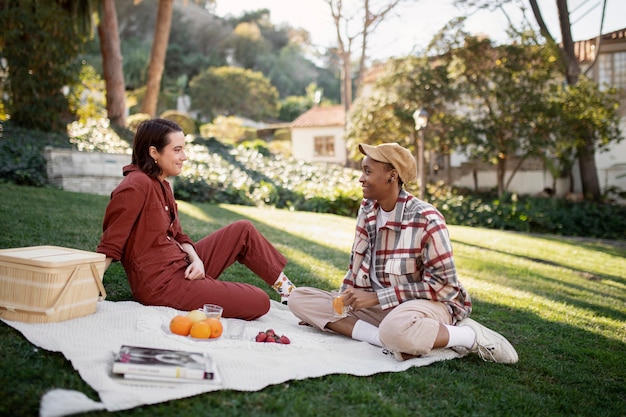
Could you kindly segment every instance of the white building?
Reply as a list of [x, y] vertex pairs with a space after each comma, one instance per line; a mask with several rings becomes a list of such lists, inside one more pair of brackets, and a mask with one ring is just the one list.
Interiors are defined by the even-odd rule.
[[325, 162], [343, 165], [347, 162], [347, 152], [345, 138], [345, 112], [342, 105], [336, 106], [317, 106], [310, 109], [301, 115], [290, 124], [293, 157], [308, 162]]

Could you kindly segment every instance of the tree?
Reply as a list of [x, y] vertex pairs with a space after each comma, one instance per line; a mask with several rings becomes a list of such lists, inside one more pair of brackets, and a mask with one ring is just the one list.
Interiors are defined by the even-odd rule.
[[[148, 70], [148, 76], [145, 96], [141, 108], [141, 112], [151, 115], [153, 118], [156, 114], [159, 94], [161, 90], [161, 82], [165, 66], [165, 62], [171, 27], [174, 0], [159, 0], [157, 11], [157, 16]], [[215, 0], [195, 0], [195, 3], [204, 5], [207, 9], [213, 7]], [[136, 4], [142, 0], [135, 0]]]
[[[614, 93], [603, 93], [596, 87], [588, 86], [584, 89], [561, 88], [558, 82], [555, 50], [545, 45], [538, 45], [532, 33], [520, 34], [511, 45], [496, 46], [488, 40], [469, 36], [458, 29], [459, 21], [452, 23], [431, 41], [430, 51], [438, 51], [430, 58], [407, 57], [390, 61], [376, 83], [373, 94], [359, 97], [350, 113], [347, 137], [374, 143], [382, 141], [401, 141], [412, 147], [416, 146], [411, 113], [420, 107], [425, 107], [430, 114], [428, 132], [427, 147], [445, 155], [456, 149], [464, 149], [471, 158], [476, 158], [495, 165], [497, 169], [498, 191], [502, 195], [525, 159], [532, 156], [565, 157], [574, 144], [570, 138], [573, 132], [584, 126], [593, 126], [592, 131], [598, 141], [606, 144], [619, 136], [616, 99]], [[518, 161], [515, 167], [508, 167], [512, 160]]]
[[[361, 0], [363, 5], [350, 12], [344, 8], [343, 0], [325, 0], [329, 6], [334, 24], [337, 38], [337, 46], [334, 52], [341, 61], [341, 93], [342, 103], [347, 111], [351, 108], [353, 95], [352, 86], [352, 50], [353, 42], [360, 38], [360, 44], [361, 48], [355, 85], [358, 91], [365, 70], [367, 55], [368, 38], [391, 11], [404, 0], [387, 0], [375, 11], [374, 0]], [[359, 24], [355, 32], [351, 25], [355, 19]], [[357, 13], [362, 13], [361, 17], [357, 18]]]
[[[462, 90], [460, 106], [470, 110], [470, 116], [475, 132], [473, 140], [463, 147], [472, 158], [478, 158], [496, 166], [498, 190], [498, 194], [502, 196], [522, 163], [530, 156], [540, 156], [543, 150], [552, 148], [550, 143], [552, 122], [550, 115], [550, 89], [555, 82], [553, 61], [550, 48], [538, 46], [531, 36], [522, 35], [509, 45], [495, 46], [490, 40], [467, 36], [465, 47], [451, 51], [452, 56], [453, 74]], [[507, 180], [506, 174], [509, 169], [508, 163], [515, 158], [518, 162]]]
[[311, 82], [318, 77], [319, 71], [315, 68], [314, 64], [305, 58], [299, 45], [295, 44], [288, 44], [281, 49], [275, 62], [271, 67], [267, 76], [278, 90], [281, 97], [296, 96], [303, 96]]
[[265, 56], [270, 55], [272, 49], [270, 43], [261, 35], [261, 31], [257, 24], [253, 22], [242, 22], [237, 25], [234, 30], [230, 40], [227, 46], [232, 47], [234, 60], [233, 64], [248, 69], [257, 70], [259, 61]]
[[[601, 197], [600, 187], [595, 158], [595, 141], [590, 129], [582, 129], [578, 133], [582, 135], [581, 141], [578, 139], [576, 149], [584, 198], [589, 200], [600, 201]], [[571, 33], [571, 26], [568, 7], [567, 0], [556, 0], [559, 18], [562, 40], [561, 52], [560, 57], [568, 85], [573, 86], [577, 84], [581, 72], [579, 63], [574, 50], [574, 44]], [[541, 34], [552, 44], [556, 44], [555, 40], [548, 30], [540, 11], [536, 0], [529, 0], [534, 15], [540, 28]], [[601, 32], [598, 36], [602, 36]]]
[[101, 5], [102, 9], [102, 15], [101, 20], [98, 26], [98, 30], [102, 59], [102, 67], [106, 88], [106, 107], [111, 124], [121, 127], [126, 127], [126, 109], [125, 86], [118, 26], [117, 15], [114, 2], [113, 0], [103, 0]]
[[[537, 0], [528, 0], [532, 11], [540, 30], [541, 35], [552, 45], [560, 50], [559, 59], [562, 71], [568, 85], [573, 86], [578, 82], [581, 71], [580, 66], [574, 50], [574, 43], [571, 32], [570, 15], [567, 0], [556, 0], [562, 41], [558, 44], [548, 29], [542, 14], [538, 6]], [[577, 141], [576, 151], [583, 192], [585, 199], [599, 201], [601, 197], [600, 187], [595, 160], [595, 141], [590, 129], [583, 129], [578, 133], [583, 135], [582, 139]], [[464, 3], [481, 8], [492, 7], [492, 2], [485, 0], [458, 0], [459, 3]], [[499, 6], [512, 0], [502, 0], [498, 5]], [[599, 32], [598, 36], [603, 35]]]
[[166, 54], [171, 26], [173, 4], [173, 0], [159, 0], [157, 12], [157, 21], [155, 29], [149, 66], [146, 93], [141, 108], [141, 112], [154, 117], [156, 114], [159, 93], [161, 88], [161, 83], [162, 75], [164, 70]]
[[555, 143], [554, 154], [560, 164], [559, 168], [569, 174], [579, 147], [584, 138], [591, 138], [600, 152], [605, 150], [610, 143], [616, 143], [622, 140], [620, 128], [619, 102], [619, 95], [613, 87], [601, 91], [600, 86], [582, 74], [575, 85], [559, 85], [553, 101], [559, 115], [556, 121], [554, 130], [558, 133]]
[[278, 92], [262, 73], [235, 67], [213, 67], [202, 72], [191, 80], [189, 84], [189, 91], [193, 108], [208, 116], [212, 119], [218, 115], [247, 117], [253, 120], [276, 117], [278, 110]]
[[9, 112], [12, 121], [15, 125], [47, 131], [64, 129], [70, 117], [67, 99], [62, 92], [64, 87], [73, 85], [79, 79], [80, 63], [77, 58], [80, 48], [89, 37], [91, 28], [91, 12], [96, 9], [93, 1], [65, 1], [39, 2], [27, 0], [18, 1], [2, 0], [0, 4], [0, 42], [1, 54], [7, 61], [9, 72]]

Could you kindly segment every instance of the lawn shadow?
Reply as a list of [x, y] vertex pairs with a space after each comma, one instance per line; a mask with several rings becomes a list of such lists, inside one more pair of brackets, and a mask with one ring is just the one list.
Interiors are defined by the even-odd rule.
[[[561, 263], [546, 259], [528, 256], [501, 250], [466, 242], [459, 240], [451, 239], [452, 243], [459, 245], [463, 245], [481, 250], [487, 251], [515, 257], [538, 263], [561, 268], [570, 270], [581, 277], [590, 280], [598, 280], [607, 279], [626, 284], [626, 278], [624, 277], [606, 274], [589, 272]], [[617, 249], [610, 250], [604, 245], [600, 245], [591, 243], [583, 244], [576, 246], [583, 246], [587, 249], [601, 252], [618, 257], [624, 257], [623, 253]], [[559, 243], [564, 243], [561, 239], [553, 239], [541, 237], [543, 239]]]
[[580, 237], [570, 237], [566, 236], [552, 237], [549, 235], [526, 234], [529, 236], [535, 238], [552, 242], [573, 244], [572, 245], [579, 247], [617, 257], [626, 257], [626, 240], [613, 240], [592, 238]]
[[[616, 317], [620, 320], [626, 321], [626, 312], [618, 306], [626, 304], [626, 295], [622, 292], [608, 292], [606, 287], [601, 280], [590, 280], [584, 281], [587, 285], [563, 280], [547, 274], [534, 271], [530, 274], [520, 273], [520, 266], [506, 266], [497, 260], [491, 260], [486, 256], [479, 259], [484, 271], [499, 271], [498, 276], [490, 276], [489, 279], [478, 277], [476, 279], [531, 293], [550, 300], [590, 311], [597, 315], [608, 317]], [[458, 246], [465, 245], [483, 250], [496, 252], [508, 256], [517, 257], [518, 255], [465, 243], [457, 242]], [[461, 265], [466, 255], [455, 255], [457, 265]], [[604, 300], [605, 305], [599, 305], [592, 302], [600, 297]], [[556, 264], [551, 266], [557, 268], [570, 269], [566, 266]], [[521, 258], [533, 262], [537, 262], [532, 258], [518, 256]], [[606, 275], [604, 279], [615, 279]]]

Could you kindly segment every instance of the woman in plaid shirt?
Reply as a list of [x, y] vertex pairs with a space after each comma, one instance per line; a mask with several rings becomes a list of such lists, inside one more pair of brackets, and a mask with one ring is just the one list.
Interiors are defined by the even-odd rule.
[[339, 316], [333, 313], [333, 295], [329, 292], [309, 287], [300, 287], [292, 291], [288, 305], [291, 311], [304, 322], [324, 331], [331, 331], [384, 348], [400, 360], [428, 354], [433, 348], [451, 348], [462, 354], [476, 352], [485, 360], [503, 363], [515, 363], [518, 359], [516, 351], [504, 337], [469, 318], [472, 308], [470, 296], [458, 280], [445, 219], [434, 206], [418, 199], [403, 189], [403, 185], [416, 179], [416, 163], [410, 151], [395, 143], [387, 143], [376, 146], [362, 144], [358, 146], [363, 155], [361, 181], [364, 197], [359, 211], [349, 267], [340, 290], [344, 305], [349, 307], [347, 315]]

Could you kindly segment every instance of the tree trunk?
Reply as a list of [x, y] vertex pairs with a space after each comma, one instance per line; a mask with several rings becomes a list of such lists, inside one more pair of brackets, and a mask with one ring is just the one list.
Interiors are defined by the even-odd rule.
[[106, 86], [106, 107], [111, 124], [121, 127], [126, 127], [126, 113], [125, 86], [117, 17], [114, 0], [103, 0], [102, 5], [103, 15], [98, 28], [102, 58], [103, 74]]
[[600, 201], [601, 199], [601, 194], [595, 159], [595, 149], [593, 141], [586, 141], [584, 145], [580, 145], [577, 149], [578, 153], [579, 170], [581, 179], [583, 195], [585, 200]]
[[506, 164], [507, 158], [499, 157], [497, 161], [497, 182], [498, 196], [501, 198], [506, 190], [505, 185]]
[[351, 59], [350, 57], [351, 55], [349, 51], [343, 53], [342, 66], [343, 100], [344, 108], [347, 115], [351, 107], [352, 103], [352, 94]]
[[[592, 135], [584, 134], [583, 132], [584, 137], [577, 149], [582, 187], [583, 194], [586, 200], [600, 201], [601, 197], [600, 189], [595, 158], [595, 142]], [[575, 85], [578, 81], [580, 74], [580, 66], [575, 54], [574, 47], [574, 43], [571, 34], [571, 26], [567, 4], [567, 0], [557, 0], [557, 4], [559, 13], [559, 18], [563, 40], [563, 47], [567, 61], [567, 72], [566, 77], [568, 85]]]
[[148, 73], [148, 79], [146, 93], [140, 112], [148, 114], [152, 117], [156, 116], [157, 107], [161, 81], [165, 63], [166, 54], [170, 33], [173, 4], [173, 0], [159, 0], [155, 30]]

